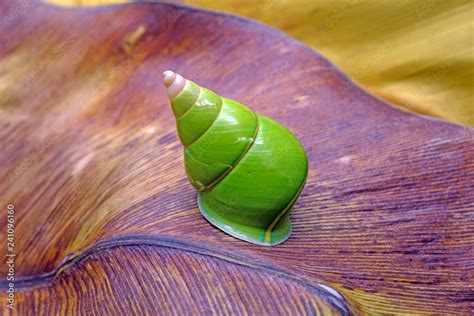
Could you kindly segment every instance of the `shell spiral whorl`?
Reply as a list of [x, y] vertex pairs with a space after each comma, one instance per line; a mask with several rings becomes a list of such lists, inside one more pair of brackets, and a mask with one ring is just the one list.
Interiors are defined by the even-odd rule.
[[255, 113], [245, 106], [237, 102], [220, 96], [171, 71], [165, 71], [163, 79], [177, 124], [178, 135], [184, 147], [185, 170], [191, 183], [199, 192], [198, 203], [200, 211], [207, 220], [220, 229], [233, 236], [246, 241], [263, 245], [275, 245], [286, 240], [292, 231], [289, 216], [290, 210], [303, 189], [308, 171], [308, 162], [303, 148], [296, 138], [285, 127], [266, 117]]

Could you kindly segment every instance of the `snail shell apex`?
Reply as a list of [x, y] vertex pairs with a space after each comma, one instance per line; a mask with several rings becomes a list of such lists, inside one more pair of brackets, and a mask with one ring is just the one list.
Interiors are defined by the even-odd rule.
[[[199, 86], [190, 80], [180, 81], [182, 76], [166, 71], [164, 78], [177, 124], [178, 135], [184, 147], [185, 170], [191, 183], [198, 191], [198, 206], [203, 216], [216, 227], [233, 236], [252, 243], [269, 246], [278, 244], [286, 240], [291, 233], [290, 210], [303, 189], [308, 172], [308, 161], [302, 146], [290, 131], [272, 119], [255, 113], [245, 106], [233, 100], [221, 97], [215, 93]], [[174, 85], [180, 85], [182, 90], [177, 93]]]

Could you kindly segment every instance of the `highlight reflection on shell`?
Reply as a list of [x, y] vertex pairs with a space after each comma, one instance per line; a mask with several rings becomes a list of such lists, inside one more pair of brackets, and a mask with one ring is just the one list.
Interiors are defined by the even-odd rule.
[[191, 184], [199, 191], [198, 204], [200, 211], [207, 220], [220, 229], [233, 236], [246, 241], [263, 245], [274, 245], [285, 241], [291, 233], [290, 210], [303, 189], [308, 171], [307, 157], [302, 146], [289, 130], [271, 119], [255, 113], [245, 106], [233, 100], [222, 97], [171, 71], [165, 71], [164, 81], [177, 123], [177, 131], [184, 148], [185, 169]]

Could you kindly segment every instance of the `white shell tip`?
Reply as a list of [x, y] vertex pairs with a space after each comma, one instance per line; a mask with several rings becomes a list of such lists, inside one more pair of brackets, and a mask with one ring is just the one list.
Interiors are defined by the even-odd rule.
[[180, 75], [170, 70], [168, 70], [163, 73], [163, 78], [164, 84], [167, 89], [167, 93], [170, 100], [174, 99], [184, 88], [186, 83], [186, 79], [185, 79]]
[[163, 73], [163, 77], [164, 85], [167, 87], [171, 86], [176, 77], [176, 73], [170, 70], [168, 70]]

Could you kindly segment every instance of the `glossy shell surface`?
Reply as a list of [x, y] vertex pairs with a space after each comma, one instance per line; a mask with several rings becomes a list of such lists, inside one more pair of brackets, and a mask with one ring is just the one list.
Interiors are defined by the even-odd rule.
[[191, 183], [198, 191], [198, 206], [204, 217], [215, 226], [234, 237], [250, 242], [262, 245], [276, 245], [286, 240], [291, 232], [290, 211], [303, 188], [308, 172], [308, 162], [304, 149], [294, 135], [287, 129], [272, 119], [255, 113], [245, 106], [236, 101], [221, 97], [210, 90], [200, 87], [188, 79], [183, 89], [171, 102], [176, 117], [178, 134], [184, 147], [184, 156], [186, 172]]

